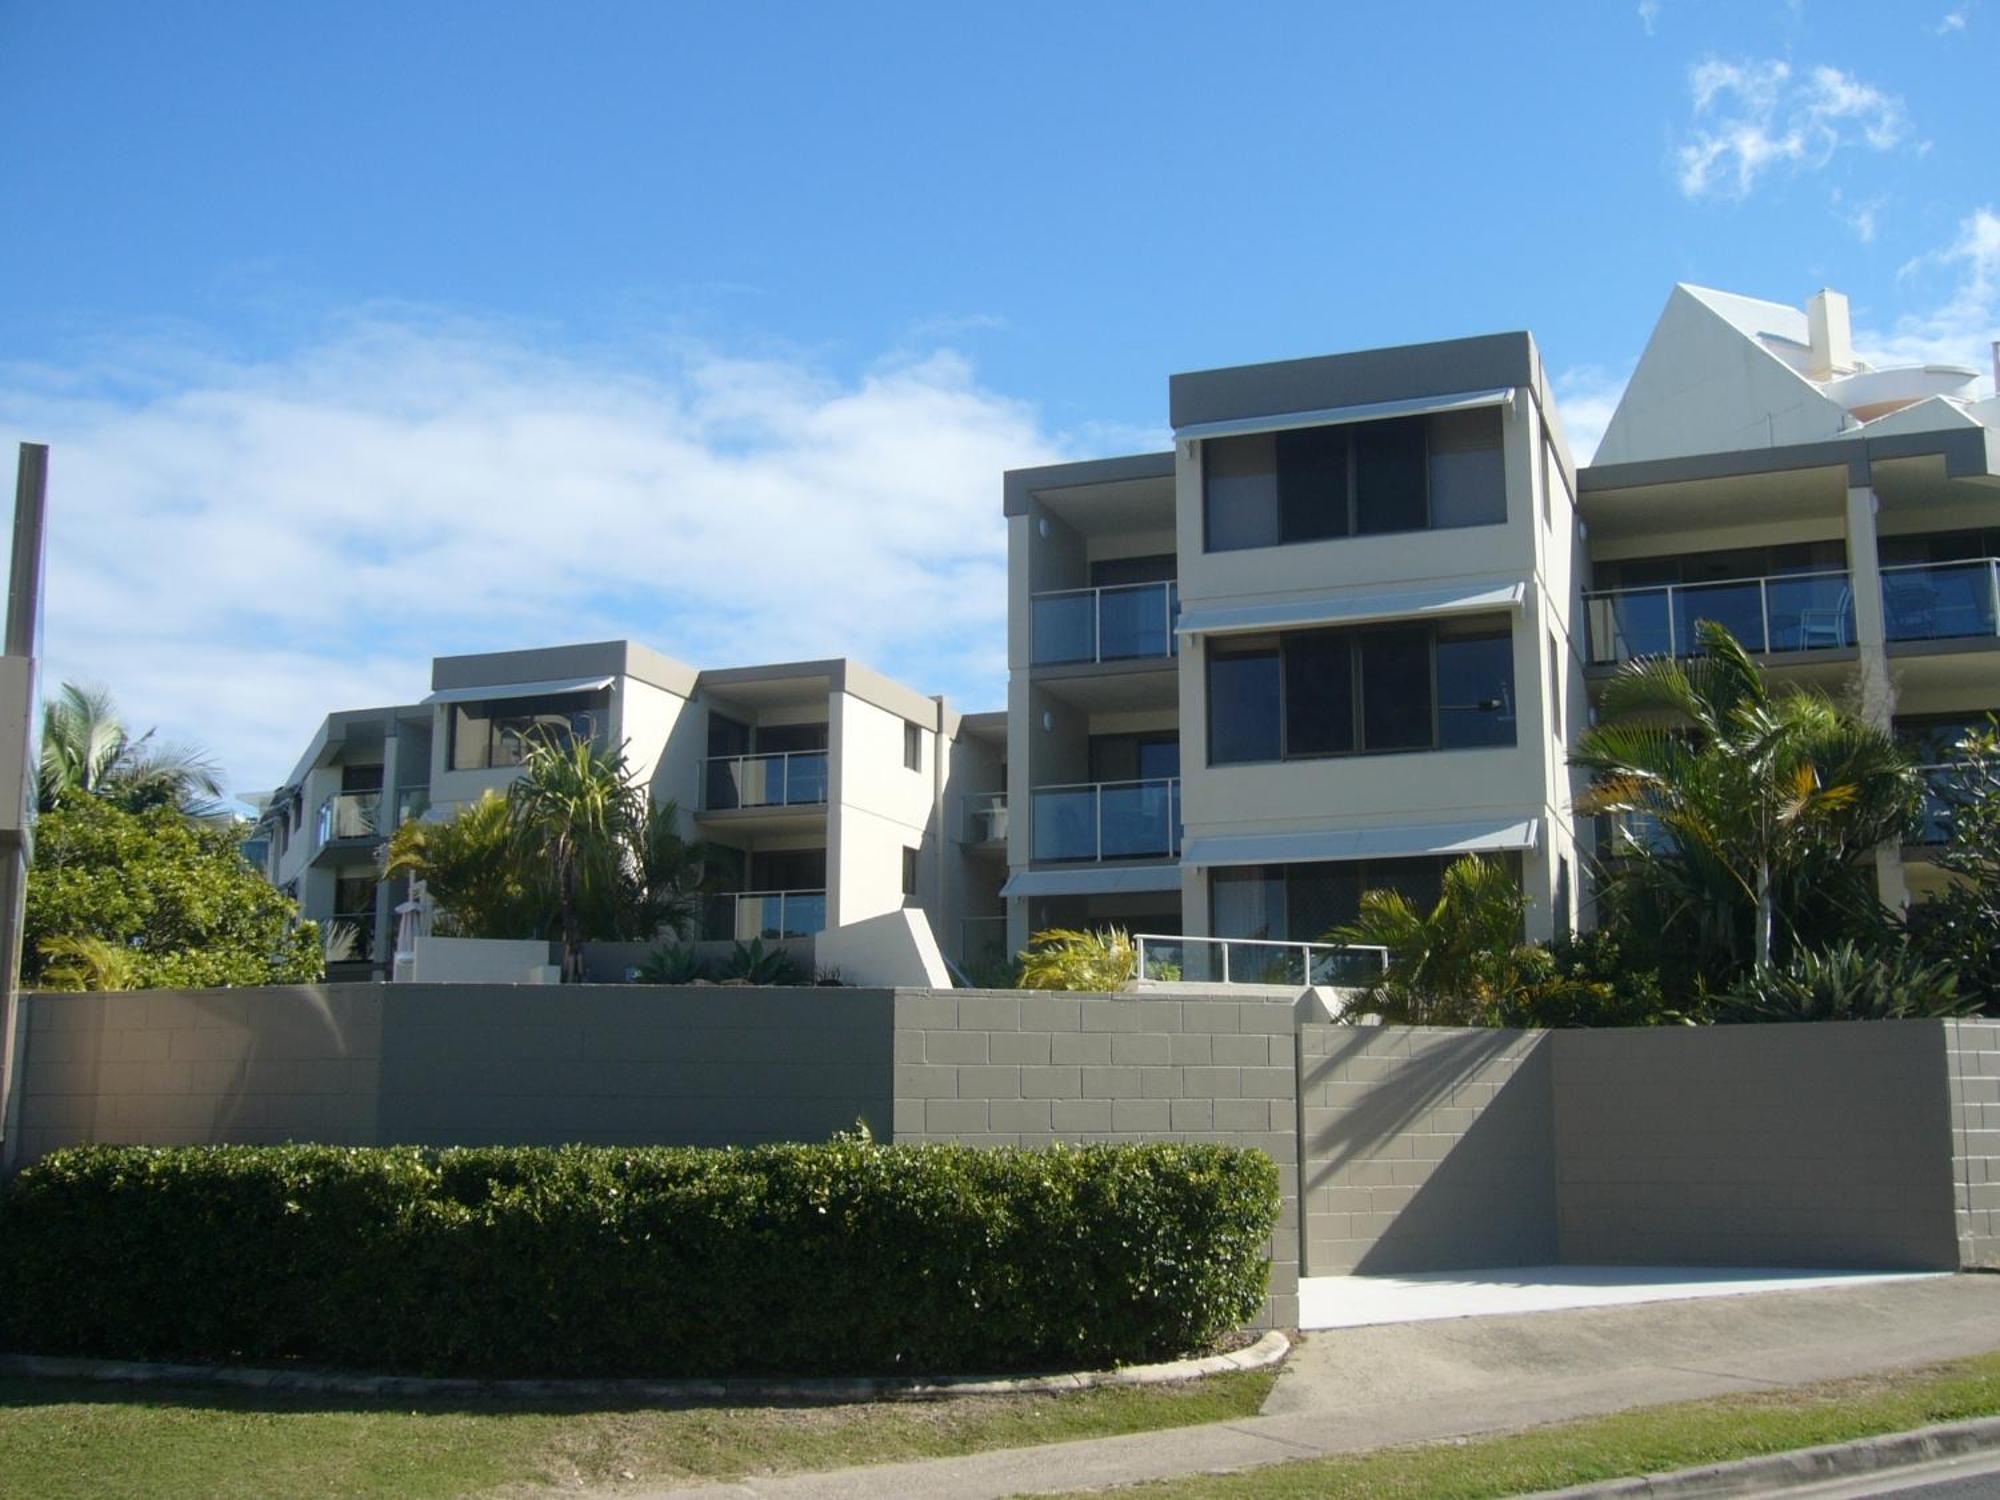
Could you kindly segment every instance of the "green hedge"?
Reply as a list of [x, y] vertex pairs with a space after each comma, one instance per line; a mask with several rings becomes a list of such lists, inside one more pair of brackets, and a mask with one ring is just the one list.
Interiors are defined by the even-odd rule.
[[87, 1147], [56, 1153], [23, 1172], [0, 1197], [0, 1341], [13, 1351], [129, 1358], [317, 1365], [489, 1376], [879, 1374], [1070, 1368], [1171, 1357], [1206, 1344], [1255, 1314], [1266, 1285], [1266, 1246], [1278, 1212], [1277, 1170], [1263, 1153], [1209, 1145], [1153, 1144], [1022, 1150], [880, 1145], [842, 1138], [830, 1143], [723, 1150], [592, 1148]]

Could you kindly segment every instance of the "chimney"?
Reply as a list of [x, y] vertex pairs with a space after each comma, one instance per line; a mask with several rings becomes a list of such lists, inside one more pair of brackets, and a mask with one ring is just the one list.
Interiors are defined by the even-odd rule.
[[1848, 298], [1843, 294], [1823, 288], [1810, 299], [1807, 306], [1809, 328], [1810, 362], [1808, 373], [1813, 379], [1823, 381], [1850, 371], [1854, 366]]

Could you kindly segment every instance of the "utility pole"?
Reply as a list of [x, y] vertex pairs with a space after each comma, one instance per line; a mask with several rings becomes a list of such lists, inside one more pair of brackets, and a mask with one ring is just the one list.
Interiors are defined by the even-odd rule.
[[22, 442], [19, 450], [9, 586], [5, 619], [4, 654], [0, 654], [0, 1167], [11, 1168], [18, 1158], [18, 1074], [24, 1053], [26, 1018], [18, 993], [22, 962], [22, 931], [30, 852], [31, 814], [35, 804], [36, 664], [39, 642], [48, 446]]

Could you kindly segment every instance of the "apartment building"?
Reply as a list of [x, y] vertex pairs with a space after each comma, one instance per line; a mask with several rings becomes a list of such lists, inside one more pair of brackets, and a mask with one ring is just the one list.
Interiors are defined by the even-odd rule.
[[[1171, 971], [1191, 980], [1272, 968], [1266, 943], [1309, 943], [1355, 914], [1362, 890], [1389, 885], [1431, 899], [1450, 859], [1479, 851], [1510, 863], [1528, 895], [1530, 934], [1546, 937], [1576, 920], [1578, 861], [1565, 750], [1583, 709], [1583, 656], [1570, 631], [1581, 580], [1573, 466], [1532, 336], [1516, 333], [1173, 376], [1168, 386], [1173, 450], [1009, 473], [1003, 498], [1010, 529], [1009, 801], [1029, 814], [1009, 820], [1009, 942], [1046, 926], [1119, 925], [1192, 939], [1172, 949]], [[1323, 977], [1304, 959], [1276, 964], [1277, 973]]]
[[270, 879], [298, 896], [304, 916], [352, 929], [354, 966], [380, 970], [388, 962], [402, 883], [378, 879], [378, 851], [395, 827], [411, 817], [441, 817], [519, 778], [531, 736], [582, 737], [620, 748], [653, 802], [678, 805], [685, 835], [705, 842], [723, 890], [710, 901], [700, 935], [705, 940], [796, 939], [910, 905], [924, 910], [948, 958], [966, 959], [965, 940], [990, 940], [991, 928], [961, 918], [999, 911], [994, 858], [960, 835], [959, 788], [999, 787], [1004, 749], [995, 716], [963, 717], [947, 705], [846, 659], [700, 671], [633, 642], [620, 641], [436, 658], [431, 692], [421, 703], [331, 714], [262, 814]]
[[[1634, 654], [1689, 651], [1698, 620], [1722, 621], [1783, 681], [1815, 684], [1843, 697], [1935, 765], [2000, 699], [2000, 401], [1976, 398], [1978, 370], [1941, 364], [1872, 368], [1855, 354], [1847, 299], [1824, 290], [1800, 308], [1684, 285], [1674, 289], [1580, 487], [1592, 577], [1585, 603], [1588, 676], [1593, 685]], [[1933, 852], [1942, 829], [1932, 815], [1915, 843], [1877, 856], [1882, 899], [1897, 907], [1941, 883]]]

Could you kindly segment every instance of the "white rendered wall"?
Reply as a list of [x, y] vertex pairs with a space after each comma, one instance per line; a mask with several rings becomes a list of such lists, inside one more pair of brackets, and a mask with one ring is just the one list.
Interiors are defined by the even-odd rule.
[[829, 925], [842, 925], [897, 910], [905, 905], [902, 876], [903, 849], [919, 848], [918, 895], [935, 872], [927, 863], [935, 857], [935, 759], [938, 739], [933, 729], [924, 729], [920, 769], [904, 766], [904, 718], [844, 691], [832, 696], [830, 723], [832, 801], [828, 813]]

